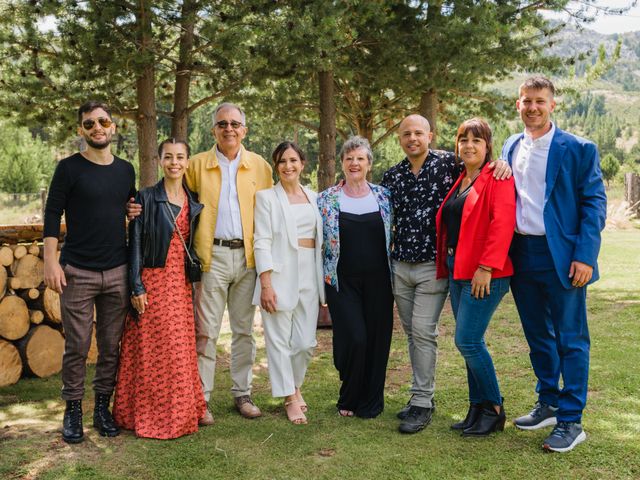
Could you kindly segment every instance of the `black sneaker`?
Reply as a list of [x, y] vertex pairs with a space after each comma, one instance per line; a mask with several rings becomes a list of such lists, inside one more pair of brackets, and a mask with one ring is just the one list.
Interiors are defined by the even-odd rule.
[[398, 419], [403, 420], [406, 418], [409, 412], [411, 405], [411, 401], [410, 399], [407, 403], [396, 415]]
[[549, 426], [556, 425], [557, 421], [556, 416], [558, 408], [557, 407], [553, 407], [545, 403], [538, 401], [534, 406], [534, 407], [529, 414], [522, 416], [514, 420], [513, 422], [516, 427], [522, 430], [535, 430]]
[[543, 448], [548, 451], [559, 452], [567, 452], [571, 450], [577, 445], [586, 440], [586, 434], [583, 430], [581, 423], [561, 421], [557, 423], [552, 432], [544, 441]]
[[432, 419], [433, 409], [425, 407], [411, 406], [406, 416], [399, 426], [399, 431], [402, 433], [416, 433], [423, 429], [430, 424]]

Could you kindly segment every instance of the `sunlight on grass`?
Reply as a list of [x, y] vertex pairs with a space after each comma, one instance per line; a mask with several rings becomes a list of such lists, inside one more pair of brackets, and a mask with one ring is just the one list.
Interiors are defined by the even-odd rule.
[[464, 439], [449, 429], [450, 424], [464, 417], [468, 404], [464, 363], [453, 343], [454, 322], [448, 305], [441, 320], [436, 398], [437, 411], [430, 426], [417, 435], [402, 436], [397, 431], [396, 412], [407, 402], [411, 375], [405, 336], [399, 324], [395, 325], [387, 375], [385, 410], [376, 420], [346, 419], [338, 416], [335, 407], [339, 386], [338, 374], [333, 366], [330, 329], [318, 331], [318, 345], [302, 390], [309, 407], [307, 426], [292, 425], [287, 421], [281, 399], [272, 399], [259, 317], [256, 326], [258, 350], [254, 374], [253, 398], [263, 411], [263, 417], [249, 422], [236, 414], [230, 392], [229, 359], [231, 335], [226, 323], [221, 331], [214, 393], [210, 404], [217, 423], [185, 438], [169, 441], [138, 439], [129, 431], [111, 439], [101, 438], [91, 426], [93, 396], [89, 387], [94, 368], [89, 369], [84, 407], [86, 442], [72, 447], [61, 441], [59, 431], [64, 405], [60, 395], [60, 377], [21, 380], [17, 385], [0, 389], [0, 478], [85, 479], [288, 479], [497, 479], [579, 478], [583, 479], [640, 479], [640, 324], [640, 230], [604, 232], [601, 260], [601, 280], [589, 289], [589, 326], [592, 338], [590, 387], [584, 419], [587, 441], [571, 453], [560, 455], [543, 454], [541, 445], [549, 430], [522, 432], [513, 427], [509, 420], [528, 411], [535, 400], [535, 378], [529, 363], [528, 350], [511, 296], [507, 295], [492, 320], [486, 338], [495, 363], [509, 421], [504, 432], [485, 439]]

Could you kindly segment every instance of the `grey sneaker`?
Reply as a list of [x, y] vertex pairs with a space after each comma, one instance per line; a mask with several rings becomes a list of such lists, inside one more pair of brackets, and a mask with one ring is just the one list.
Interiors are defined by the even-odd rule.
[[538, 401], [534, 406], [534, 407], [529, 414], [522, 416], [514, 420], [513, 422], [516, 427], [522, 430], [535, 430], [549, 426], [555, 425], [557, 423], [556, 414], [558, 409], [557, 407], [553, 407], [545, 403]]
[[557, 452], [567, 452], [571, 450], [577, 445], [586, 440], [586, 433], [584, 432], [581, 424], [574, 422], [564, 422], [562, 421], [557, 423], [552, 432], [544, 441], [543, 446], [545, 450]]

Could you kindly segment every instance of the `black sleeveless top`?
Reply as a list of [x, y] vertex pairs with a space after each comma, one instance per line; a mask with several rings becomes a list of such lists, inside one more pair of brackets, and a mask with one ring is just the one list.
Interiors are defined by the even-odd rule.
[[339, 218], [340, 240], [340, 255], [337, 268], [338, 274], [351, 276], [368, 274], [378, 272], [383, 269], [388, 269], [388, 264], [384, 224], [380, 212], [376, 211], [359, 215], [340, 211]]

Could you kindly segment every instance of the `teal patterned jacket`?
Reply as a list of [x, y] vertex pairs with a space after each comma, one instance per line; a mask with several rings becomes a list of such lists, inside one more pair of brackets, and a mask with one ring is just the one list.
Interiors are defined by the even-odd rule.
[[[345, 182], [341, 182], [337, 185], [329, 188], [318, 195], [317, 202], [323, 222], [323, 244], [322, 248], [324, 281], [338, 290], [337, 268], [340, 250], [339, 235], [339, 215], [340, 209], [339, 194]], [[390, 262], [392, 239], [392, 208], [389, 190], [382, 186], [369, 184], [373, 194], [379, 206], [384, 226], [385, 232], [388, 262]], [[389, 265], [390, 273], [392, 267]]]

